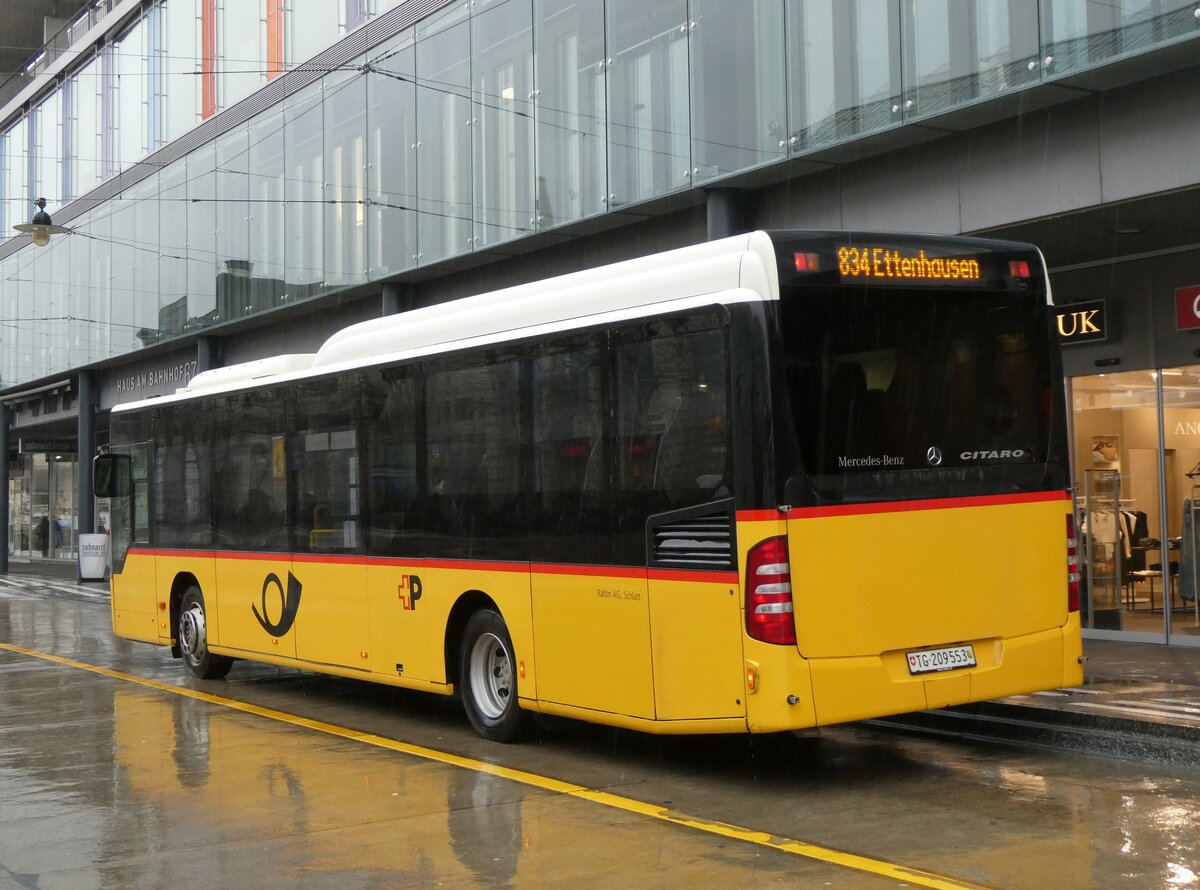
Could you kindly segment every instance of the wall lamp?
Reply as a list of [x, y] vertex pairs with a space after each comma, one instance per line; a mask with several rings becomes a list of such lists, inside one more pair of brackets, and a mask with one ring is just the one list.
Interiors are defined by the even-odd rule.
[[34, 244], [40, 247], [48, 245], [51, 234], [65, 234], [72, 231], [65, 227], [54, 225], [49, 214], [45, 211], [46, 199], [38, 198], [33, 202], [39, 209], [34, 215], [30, 224], [20, 224], [14, 225], [14, 229], [25, 234], [30, 234]]

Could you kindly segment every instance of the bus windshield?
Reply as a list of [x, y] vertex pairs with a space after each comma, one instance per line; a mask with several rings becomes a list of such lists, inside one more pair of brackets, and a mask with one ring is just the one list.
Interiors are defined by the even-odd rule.
[[784, 469], [789, 502], [813, 504], [997, 494], [1042, 489], [1060, 483], [1059, 444], [1051, 440], [1056, 364], [1051, 346], [1044, 289], [1010, 289], [869, 287], [843, 283], [835, 287], [783, 287], [780, 311], [787, 393], [799, 465]]

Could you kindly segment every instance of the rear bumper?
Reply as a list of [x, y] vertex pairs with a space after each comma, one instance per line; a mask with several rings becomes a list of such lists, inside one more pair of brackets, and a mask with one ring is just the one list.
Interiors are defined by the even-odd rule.
[[903, 650], [875, 656], [813, 659], [809, 662], [816, 723], [823, 725], [988, 700], [1021, 693], [1079, 685], [1083, 678], [1078, 614], [1073, 612], [1065, 626], [1005, 640], [989, 639], [971, 641], [978, 664], [974, 668], [911, 676]]

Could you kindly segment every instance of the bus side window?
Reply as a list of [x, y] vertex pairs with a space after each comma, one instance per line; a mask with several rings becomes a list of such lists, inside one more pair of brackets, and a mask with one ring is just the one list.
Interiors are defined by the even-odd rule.
[[131, 465], [132, 496], [131, 501], [131, 542], [136, 543], [150, 543], [150, 489], [149, 468], [151, 445], [147, 442], [134, 445], [130, 450], [132, 460]]
[[527, 511], [533, 558], [569, 562], [611, 562], [609, 533], [608, 450], [604, 437], [605, 412], [602, 397], [602, 352], [589, 338], [548, 346], [532, 360], [533, 497]]
[[366, 480], [369, 523], [367, 530], [368, 553], [389, 556], [420, 554], [419, 536], [423, 528], [419, 510], [421, 495], [417, 445], [419, 432], [417, 399], [419, 379], [414, 372], [401, 367], [367, 373], [363, 393], [362, 415], [366, 439]]
[[345, 377], [302, 383], [297, 386], [290, 414], [290, 451], [293, 473], [290, 488], [296, 498], [292, 516], [292, 548], [299, 552], [343, 552], [355, 550], [360, 546], [360, 497], [358, 437], [358, 410], [360, 390], [356, 377]]
[[203, 405], [201, 410], [177, 405], [158, 407], [154, 414], [155, 431], [154, 512], [155, 543], [159, 546], [208, 546], [212, 545], [211, 509], [208, 501], [211, 496], [211, 406]]
[[663, 434], [656, 456], [653, 487], [664, 493], [673, 508], [679, 508], [730, 496], [732, 492], [728, 477], [729, 435], [725, 374], [719, 345], [714, 342], [716, 361], [697, 361], [697, 378], [683, 387], [675, 415]]
[[731, 495], [727, 360], [724, 330], [687, 331], [687, 323], [662, 321], [652, 327], [661, 335], [619, 345], [617, 353], [617, 529], [627, 548], [643, 546], [633, 541], [633, 535], [643, 535], [645, 518], [653, 513], [690, 506]]
[[215, 531], [218, 543], [237, 550], [286, 549], [286, 454], [284, 434], [284, 403], [280, 394], [242, 393], [219, 399], [214, 419], [213, 490]]
[[518, 556], [510, 543], [524, 534], [519, 379], [520, 366], [515, 358], [488, 354], [486, 362], [429, 373], [426, 378], [426, 427], [428, 510], [431, 555], [450, 557]]

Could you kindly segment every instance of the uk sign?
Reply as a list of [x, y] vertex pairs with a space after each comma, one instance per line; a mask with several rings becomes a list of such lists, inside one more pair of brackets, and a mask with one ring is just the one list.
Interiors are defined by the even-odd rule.
[[1061, 343], [1068, 344], [1105, 341], [1108, 337], [1108, 331], [1104, 299], [1085, 302], [1065, 304], [1059, 308], [1056, 317], [1057, 327]]

